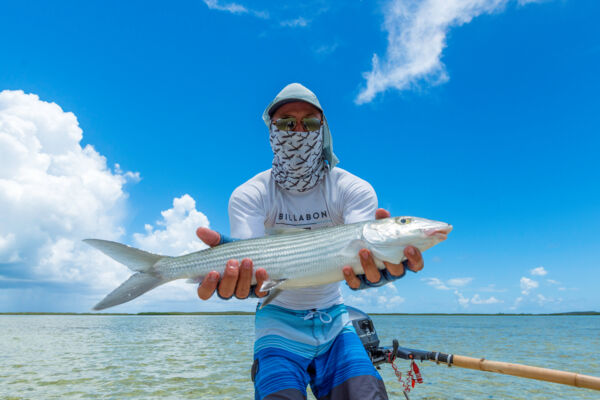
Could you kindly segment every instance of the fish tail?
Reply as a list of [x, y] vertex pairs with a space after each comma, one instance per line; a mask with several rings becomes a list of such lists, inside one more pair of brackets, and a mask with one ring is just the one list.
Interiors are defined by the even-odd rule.
[[161, 276], [155, 271], [154, 267], [159, 260], [167, 257], [147, 252], [118, 243], [110, 241], [95, 239], [86, 239], [85, 242], [101, 251], [115, 260], [125, 265], [136, 273], [109, 294], [101, 301], [92, 308], [95, 310], [101, 310], [127, 302], [134, 299], [151, 290], [171, 280]]

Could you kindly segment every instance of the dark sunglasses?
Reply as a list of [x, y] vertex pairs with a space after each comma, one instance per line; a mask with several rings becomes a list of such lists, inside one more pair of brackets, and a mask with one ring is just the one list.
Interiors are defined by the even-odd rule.
[[[295, 131], [297, 124], [296, 118], [290, 117], [278, 119], [272, 122], [276, 127], [280, 131]], [[301, 120], [303, 126], [306, 131], [316, 131], [320, 129], [322, 122], [319, 118], [311, 117], [313, 118], [304, 118]]]

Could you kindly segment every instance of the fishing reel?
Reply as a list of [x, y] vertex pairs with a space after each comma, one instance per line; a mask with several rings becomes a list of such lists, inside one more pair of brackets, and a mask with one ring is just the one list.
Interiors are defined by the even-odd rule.
[[453, 354], [449, 354], [412, 349], [400, 347], [397, 339], [394, 339], [391, 347], [379, 347], [380, 341], [375, 330], [374, 324], [369, 315], [360, 310], [350, 306], [346, 306], [351, 321], [365, 349], [374, 365], [379, 369], [379, 365], [386, 362], [391, 362], [396, 358], [400, 358], [406, 360], [415, 360], [422, 361], [427, 360], [452, 365]]
[[[398, 339], [394, 339], [392, 347], [383, 347], [379, 346], [380, 342], [372, 320], [367, 314], [353, 307], [346, 306], [349, 314], [350, 319], [364, 347], [372, 362], [377, 369], [381, 369], [380, 364], [385, 363], [390, 363], [399, 382], [402, 383], [404, 396], [409, 399], [408, 394], [416, 383], [423, 383], [422, 377], [418, 366], [416, 365], [415, 360], [421, 361], [431, 359], [431, 353], [423, 351], [404, 348], [399, 347]], [[410, 360], [410, 367], [403, 377], [394, 362], [398, 357], [406, 360]], [[439, 357], [439, 353], [434, 357]]]

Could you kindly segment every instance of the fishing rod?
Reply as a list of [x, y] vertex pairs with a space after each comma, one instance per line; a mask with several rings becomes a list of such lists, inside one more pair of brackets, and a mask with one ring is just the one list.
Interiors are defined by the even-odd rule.
[[[459, 355], [400, 347], [398, 342], [395, 338], [391, 347], [379, 347], [380, 342], [371, 319], [367, 314], [355, 308], [347, 306], [350, 318], [366, 350], [375, 366], [385, 363], [391, 363], [397, 376], [404, 387], [404, 394], [408, 398], [407, 392], [417, 383], [422, 383], [420, 372], [414, 361], [432, 361], [439, 364], [508, 375], [551, 382], [588, 389], [600, 390], [600, 378], [576, 373], [505, 362], [488, 360], [484, 358], [476, 358]], [[398, 358], [411, 361], [411, 366], [405, 377], [405, 381], [401, 381], [401, 374], [394, 365], [394, 360]]]

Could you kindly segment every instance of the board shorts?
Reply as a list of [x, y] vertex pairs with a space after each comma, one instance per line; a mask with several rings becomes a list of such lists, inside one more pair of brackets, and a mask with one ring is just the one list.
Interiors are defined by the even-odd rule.
[[255, 384], [255, 400], [287, 400], [306, 399], [307, 395], [306, 387], [310, 384], [313, 393], [318, 400], [359, 399], [363, 400], [388, 399], [383, 381], [373, 365], [360, 340], [350, 320], [345, 306], [341, 304], [319, 310], [292, 310], [274, 305], [268, 305], [256, 312], [256, 339], [254, 349], [254, 363], [252, 367], [252, 379]]

